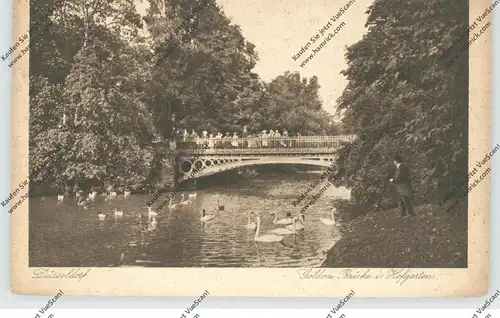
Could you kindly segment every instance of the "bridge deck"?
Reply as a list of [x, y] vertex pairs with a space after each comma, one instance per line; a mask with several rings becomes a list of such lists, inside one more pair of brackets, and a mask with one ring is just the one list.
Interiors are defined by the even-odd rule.
[[236, 138], [218, 139], [200, 138], [196, 140], [189, 140], [169, 143], [171, 150], [176, 150], [182, 155], [194, 155], [198, 156], [211, 155], [286, 155], [323, 154], [332, 153], [346, 144], [352, 142], [354, 136], [307, 136], [305, 137], [291, 137], [269, 138], [252, 137], [250, 138]]
[[326, 148], [290, 148], [286, 149], [282, 148], [252, 148], [218, 149], [197, 149], [193, 150], [179, 149], [179, 155], [201, 156], [216, 155], [244, 155], [267, 156], [277, 155], [284, 156], [305, 155], [312, 154], [310, 155], [319, 154], [333, 154], [338, 148], [324, 147]]

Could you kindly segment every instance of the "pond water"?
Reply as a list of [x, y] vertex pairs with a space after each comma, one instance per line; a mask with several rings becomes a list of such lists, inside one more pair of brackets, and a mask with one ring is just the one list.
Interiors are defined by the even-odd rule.
[[[196, 191], [196, 197], [192, 203], [173, 210], [168, 209], [167, 203], [156, 218], [158, 223], [155, 231], [147, 231], [147, 212], [146, 203], [153, 195], [134, 195], [125, 199], [119, 196], [113, 200], [98, 199], [87, 211], [77, 206], [73, 198], [58, 204], [56, 197], [32, 198], [30, 202], [29, 257], [30, 266], [43, 267], [129, 267], [133, 266], [174, 267], [313, 267], [321, 265], [325, 257], [325, 252], [340, 238], [338, 228], [323, 224], [319, 217], [328, 218], [333, 200], [340, 197], [347, 198], [349, 193], [344, 189], [331, 187], [306, 211], [305, 229], [296, 235], [289, 235], [281, 242], [254, 242], [255, 230], [245, 229], [248, 213], [252, 211], [261, 215], [261, 235], [281, 226], [273, 224], [270, 212], [279, 212], [279, 218], [284, 218], [287, 211], [296, 214], [309, 198], [296, 207], [291, 203], [318, 178], [318, 174], [308, 174], [262, 176], [242, 183]], [[218, 202], [225, 207], [218, 216], [209, 222], [201, 222], [200, 211], [204, 207], [209, 214], [215, 214]], [[175, 202], [179, 201], [182, 193], [187, 197], [193, 191], [175, 193]], [[124, 215], [120, 217], [113, 216], [113, 207], [123, 211]], [[108, 213], [106, 220], [99, 220], [97, 212]], [[323, 185], [319, 184], [308, 196], [316, 194]], [[137, 221], [138, 212], [145, 215], [144, 221]], [[163, 201], [162, 196], [153, 206], [159, 206]]]

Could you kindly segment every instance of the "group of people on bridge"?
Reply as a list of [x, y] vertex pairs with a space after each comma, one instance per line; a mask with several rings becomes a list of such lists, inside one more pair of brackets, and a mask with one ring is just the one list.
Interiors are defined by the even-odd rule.
[[233, 149], [256, 148], [296, 148], [325, 147], [331, 147], [333, 140], [327, 136], [303, 136], [299, 133], [291, 137], [286, 129], [281, 133], [278, 129], [268, 131], [263, 129], [260, 133], [254, 134], [249, 133], [246, 126], [244, 126], [240, 136], [238, 132], [226, 132], [224, 136], [221, 132], [214, 134], [204, 130], [200, 136], [194, 129], [190, 134], [186, 128], [183, 132], [177, 131], [175, 138], [171, 143], [171, 148], [182, 149], [199, 149], [203, 148], [214, 149]]

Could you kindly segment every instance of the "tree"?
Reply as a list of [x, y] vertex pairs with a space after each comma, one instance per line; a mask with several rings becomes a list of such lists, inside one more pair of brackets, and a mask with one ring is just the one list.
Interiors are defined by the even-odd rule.
[[150, 7], [144, 19], [138, 16], [134, 0], [55, 0], [46, 0], [32, 4], [32, 26], [38, 37], [31, 37], [30, 94], [30, 169], [33, 179], [46, 182], [55, 188], [65, 188], [77, 185], [87, 189], [93, 186], [142, 188], [156, 181], [153, 177], [163, 166], [173, 171], [172, 162], [161, 146], [155, 148], [154, 140], [170, 138], [174, 129], [183, 128], [216, 131], [238, 131], [246, 124], [251, 124], [254, 130], [277, 128], [294, 129], [302, 133], [326, 133], [337, 129], [331, 117], [322, 108], [318, 93], [319, 85], [317, 77], [302, 80], [298, 74], [285, 73], [269, 83], [264, 82], [252, 71], [258, 58], [254, 45], [245, 39], [239, 26], [232, 24], [214, 0], [149, 0]]
[[426, 0], [412, 1], [403, 6], [394, 0], [376, 0], [368, 11], [368, 33], [358, 42], [347, 49], [348, 68], [341, 73], [350, 81], [338, 101], [340, 110], [346, 112], [342, 123], [358, 136], [351, 151], [340, 152], [339, 164], [346, 169], [355, 199], [369, 204], [387, 197], [391, 189], [387, 181], [392, 169], [392, 159], [397, 149], [409, 161], [413, 174], [415, 194], [420, 199], [434, 200], [467, 176], [468, 122], [468, 56], [466, 52], [452, 67], [448, 67], [442, 57], [455, 40], [467, 29], [468, 13], [468, 3], [464, 1], [440, 0]]
[[[136, 35], [140, 25], [133, 1], [96, 1], [67, 2], [54, 10], [52, 17], [52, 33], [68, 27], [70, 34], [80, 34], [79, 43], [71, 44], [54, 41], [54, 33], [50, 34], [50, 39], [43, 42], [46, 46], [51, 43], [56, 49], [56, 55], [65, 57], [67, 71], [62, 73], [65, 78], [33, 76], [31, 82], [32, 86], [30, 120], [34, 134], [31, 139], [31, 167], [35, 167], [57, 149], [58, 153], [50, 164], [53, 186], [60, 188], [76, 184], [85, 187], [94, 184], [138, 188], [146, 181], [154, 156], [151, 141], [155, 132], [152, 117], [147, 106], [141, 100], [145, 84], [144, 68], [139, 57], [143, 50], [131, 40], [131, 36]], [[48, 179], [48, 172], [42, 170], [37, 178]], [[38, 57], [33, 53], [32, 61]]]
[[[153, 78], [149, 94], [158, 127], [163, 127], [162, 132], [165, 137], [171, 134], [170, 128], [191, 128], [211, 130], [236, 129], [241, 120], [241, 107], [253, 99], [251, 91], [255, 89], [257, 75], [251, 72], [257, 59], [257, 54], [254, 49], [254, 45], [246, 41], [238, 25], [233, 25], [213, 0], [196, 1], [176, 0], [150, 0], [150, 7], [146, 20], [154, 50], [151, 61]], [[172, 123], [172, 114], [175, 114], [175, 123]]]
[[250, 126], [252, 131], [275, 129], [286, 130], [292, 133], [300, 133], [304, 135], [323, 134], [330, 134], [339, 132], [333, 121], [333, 116], [327, 113], [322, 107], [322, 103], [318, 91], [320, 87], [318, 79], [315, 75], [311, 79], [301, 78], [299, 73], [286, 72], [282, 75], [279, 75], [268, 83], [263, 83], [263, 92], [257, 102], [248, 104], [244, 111], [245, 116], [247, 119], [246, 123]]

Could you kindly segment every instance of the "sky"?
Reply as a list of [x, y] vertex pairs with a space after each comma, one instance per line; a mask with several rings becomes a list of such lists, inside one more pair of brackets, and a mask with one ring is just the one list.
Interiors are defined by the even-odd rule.
[[[367, 18], [366, 11], [374, 0], [356, 0], [345, 12], [342, 16], [328, 26], [331, 17], [337, 14], [350, 0], [216, 0], [232, 23], [240, 25], [243, 35], [247, 40], [256, 45], [256, 49], [259, 55], [259, 59], [254, 70], [264, 81], [269, 81], [287, 71], [293, 72], [298, 71], [302, 77], [318, 76], [320, 86], [320, 94], [324, 109], [331, 113], [335, 112], [336, 101], [347, 84], [345, 77], [339, 73], [347, 67], [344, 55], [346, 46], [350, 46], [360, 40], [367, 30], [364, 26]], [[326, 37], [331, 32], [344, 21], [345, 25], [303, 68], [300, 64]], [[308, 50], [295, 61], [292, 56], [298, 53], [305, 44], [324, 27], [329, 28], [317, 43], [312, 43]]]

